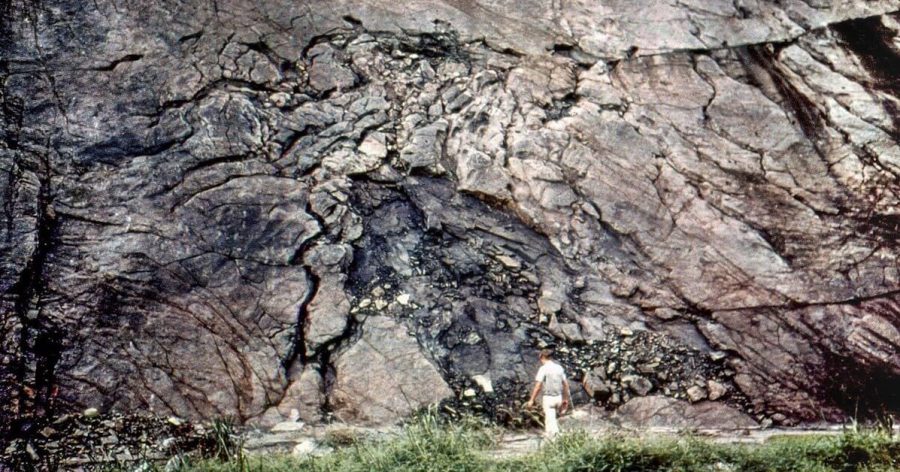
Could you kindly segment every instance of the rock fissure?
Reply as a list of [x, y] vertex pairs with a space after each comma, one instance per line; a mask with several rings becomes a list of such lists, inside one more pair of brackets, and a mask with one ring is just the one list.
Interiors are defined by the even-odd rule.
[[52, 413], [52, 405], [56, 392], [56, 368], [62, 354], [61, 333], [53, 321], [44, 313], [47, 270], [50, 258], [59, 242], [58, 235], [59, 223], [53, 209], [53, 190], [51, 186], [51, 171], [49, 161], [46, 157], [35, 156], [37, 161], [34, 173], [39, 174], [35, 221], [34, 248], [28, 259], [18, 280], [10, 286], [9, 292], [13, 297], [13, 315], [18, 325], [18, 365], [15, 371], [15, 390], [7, 400], [16, 407], [16, 419], [13, 434], [28, 434], [36, 421]]

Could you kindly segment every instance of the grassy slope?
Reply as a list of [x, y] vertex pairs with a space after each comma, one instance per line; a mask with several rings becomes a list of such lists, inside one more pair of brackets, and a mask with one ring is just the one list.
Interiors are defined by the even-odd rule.
[[385, 442], [362, 442], [340, 448], [336, 452], [320, 457], [303, 460], [286, 456], [252, 456], [229, 461], [207, 460], [184, 465], [180, 471], [243, 472], [319, 471], [324, 472], [429, 471], [507, 471], [512, 472], [549, 471], [883, 471], [900, 470], [900, 441], [882, 432], [853, 433], [827, 437], [789, 437], [774, 439], [763, 445], [720, 445], [692, 438], [643, 440], [619, 437], [596, 439], [582, 433], [567, 434], [535, 453], [520, 457], [504, 459], [493, 458], [489, 452], [493, 444], [493, 430], [478, 427], [447, 425], [426, 417], [409, 426], [401, 437]]

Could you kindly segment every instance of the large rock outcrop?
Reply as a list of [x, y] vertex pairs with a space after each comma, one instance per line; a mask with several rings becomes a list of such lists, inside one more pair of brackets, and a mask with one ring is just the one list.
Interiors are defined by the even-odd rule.
[[900, 210], [898, 1], [625, 1], [581, 2], [497, 1], [387, 1], [30, 2], [0, 1], [0, 188], [5, 223], [0, 226], [0, 395], [5, 428], [28, 428], [28, 417], [79, 406], [151, 411], [189, 417], [235, 416], [243, 421], [276, 421], [295, 407], [310, 422], [334, 415], [351, 422], [386, 422], [442, 398], [472, 395], [473, 376], [491, 380], [498, 394], [515, 392], [530, 379], [536, 350], [549, 343], [561, 348], [563, 359], [599, 402], [634, 410], [643, 394], [678, 409], [716, 384], [716, 399], [764, 421], [838, 420], [851, 411], [900, 410]]

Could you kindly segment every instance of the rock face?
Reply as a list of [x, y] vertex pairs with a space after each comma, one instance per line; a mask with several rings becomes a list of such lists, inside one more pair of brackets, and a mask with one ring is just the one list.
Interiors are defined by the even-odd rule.
[[407, 334], [405, 328], [389, 317], [373, 316], [365, 320], [362, 337], [335, 362], [336, 375], [331, 399], [336, 417], [346, 422], [359, 422], [380, 424], [392, 422], [413, 412], [418, 407], [438, 402], [452, 393], [438, 371], [424, 355], [414, 337]]
[[[531, 1], [388, 1], [72, 2], [0, 2], [0, 201], [0, 396], [4, 434], [52, 411], [81, 407], [276, 422], [296, 408], [306, 422], [334, 415], [350, 421], [384, 422], [476, 386], [473, 376], [491, 378], [497, 396], [529, 383], [539, 347], [555, 343], [575, 381], [589, 374], [590, 395], [610, 406], [688, 397], [692, 388], [759, 419], [776, 416], [786, 422], [841, 418], [857, 404], [862, 411], [900, 411], [900, 248], [897, 1], [619, 1], [559, 3]], [[665, 408], [695, 418], [707, 400]]]
[[658, 396], [651, 396], [633, 399], [618, 409], [613, 418], [619, 425], [636, 428], [661, 427], [679, 429], [690, 429], [707, 428], [713, 425], [720, 429], [740, 429], [757, 426], [753, 420], [734, 408], [714, 402], [704, 402], [691, 404], [681, 400]]

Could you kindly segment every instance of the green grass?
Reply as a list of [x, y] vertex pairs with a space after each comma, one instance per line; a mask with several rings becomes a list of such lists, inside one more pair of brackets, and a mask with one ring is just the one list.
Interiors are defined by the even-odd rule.
[[321, 457], [299, 459], [288, 456], [251, 456], [229, 461], [212, 459], [183, 463], [180, 472], [269, 472], [294, 471], [339, 472], [417, 471], [456, 472], [479, 471], [515, 472], [588, 471], [774, 471], [900, 471], [900, 441], [883, 432], [849, 432], [842, 435], [789, 437], [775, 438], [762, 445], [715, 444], [691, 437], [664, 439], [641, 439], [615, 436], [599, 439], [577, 432], [566, 434], [536, 452], [519, 457], [502, 459], [493, 457], [489, 452], [496, 444], [497, 431], [474, 423], [450, 424], [426, 416], [409, 425], [399, 437], [383, 441], [360, 440]]
[[569, 434], [535, 454], [505, 462], [496, 470], [521, 471], [757, 471], [877, 471], [900, 470], [900, 444], [886, 434], [871, 432], [829, 436], [784, 437], [759, 445], [715, 444], [695, 438], [667, 439], [643, 439], [609, 437], [598, 440], [582, 433]]

